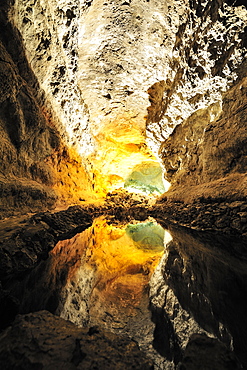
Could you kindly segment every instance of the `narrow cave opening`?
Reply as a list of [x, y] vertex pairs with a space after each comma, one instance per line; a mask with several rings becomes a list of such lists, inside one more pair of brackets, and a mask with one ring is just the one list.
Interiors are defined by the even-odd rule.
[[167, 190], [164, 183], [163, 179], [163, 175], [161, 166], [156, 162], [143, 162], [136, 165], [130, 174], [126, 179], [124, 183], [124, 188], [129, 191], [138, 192], [146, 194], [162, 194]]
[[94, 192], [103, 198], [109, 193], [124, 190], [130, 193], [139, 193], [148, 196], [155, 197], [160, 195], [169, 189], [170, 183], [164, 179], [164, 169], [159, 161], [146, 141], [146, 123], [144, 119], [140, 121], [137, 117], [131, 118], [125, 114], [119, 116], [115, 119], [109, 118], [109, 122], [105, 123], [105, 127], [95, 134], [95, 148], [93, 153], [88, 158], [92, 169], [90, 174]]

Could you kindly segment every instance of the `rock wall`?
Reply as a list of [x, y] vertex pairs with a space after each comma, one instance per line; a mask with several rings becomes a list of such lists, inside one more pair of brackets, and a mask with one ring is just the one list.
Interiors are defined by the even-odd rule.
[[81, 157], [66, 145], [58, 130], [59, 122], [50, 106], [46, 101], [45, 95], [27, 60], [20, 33], [9, 20], [10, 2], [3, 1], [0, 8], [1, 29], [0, 36], [0, 87], [1, 91], [0, 106], [0, 130], [1, 134], [0, 151], [0, 214], [5, 217], [14, 213], [33, 211], [53, 207], [57, 204], [59, 198], [71, 202], [90, 194], [90, 186], [87, 173]]
[[[98, 191], [122, 186], [134, 167], [142, 162], [155, 160], [154, 153], [164, 166], [165, 178], [173, 184], [198, 184], [214, 180], [233, 172], [245, 172], [245, 122], [242, 112], [245, 108], [245, 67], [247, 11], [242, 1], [169, 1], [163, 2], [152, 0], [111, 1], [107, 3], [101, 0], [86, 1], [52, 0], [23, 1], [15, 0], [10, 18], [21, 34], [27, 59], [42, 89], [46, 106], [52, 107], [60, 136], [80, 154]], [[229, 121], [229, 113], [232, 109], [236, 111]], [[226, 151], [228, 160], [223, 160]]]
[[[42, 115], [31, 90], [25, 80], [21, 77], [17, 66], [7, 51], [7, 47], [14, 49], [15, 53], [19, 55], [19, 63], [24, 65], [23, 51], [8, 22], [6, 17], [7, 5], [1, 4], [1, 32], [0, 51], [1, 55], [0, 59], [1, 83], [0, 121], [1, 139], [1, 160], [0, 164], [1, 168], [1, 208], [12, 206], [17, 206], [18, 198], [29, 207], [32, 203], [36, 203], [36, 207], [46, 203], [48, 206], [55, 203], [56, 196], [49, 187], [53, 181], [51, 169], [45, 164], [45, 159], [59, 144], [59, 138], [55, 131], [47, 127], [44, 117]], [[11, 35], [12, 42], [8, 39]]]
[[[163, 127], [166, 120], [171, 125], [177, 125], [169, 137], [160, 144], [159, 154], [165, 167], [165, 177], [179, 193], [179, 187], [187, 185], [187, 189], [180, 192], [180, 197], [185, 193], [199, 192], [196, 190], [190, 190], [188, 186], [203, 184], [226, 178], [230, 175], [229, 180], [225, 180], [221, 187], [228, 187], [224, 196], [231, 196], [238, 191], [243, 192], [239, 187], [232, 186], [234, 174], [238, 183], [239, 175], [246, 173], [246, 62], [246, 8], [242, 2], [209, 2], [202, 4], [190, 2], [191, 12], [177, 34], [177, 43], [173, 50], [178, 55], [177, 68], [180, 73], [179, 79], [175, 79], [169, 88], [163, 86], [168, 96], [164, 101], [164, 95], [159, 98], [162, 104], [157, 105], [157, 96], [153, 98], [151, 93], [154, 108], [163, 110], [159, 125]], [[212, 183], [210, 196], [213, 196], [218, 183]], [[152, 110], [152, 121], [155, 121]], [[244, 181], [242, 175], [240, 182]], [[168, 114], [172, 111], [173, 116]], [[156, 111], [156, 121], [158, 116]], [[246, 196], [245, 191], [242, 195]]]

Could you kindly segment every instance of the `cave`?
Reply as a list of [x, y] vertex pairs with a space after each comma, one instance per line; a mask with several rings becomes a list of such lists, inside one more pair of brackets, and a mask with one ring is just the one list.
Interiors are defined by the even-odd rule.
[[1, 0], [0, 9], [0, 326], [0, 368], [6, 370], [100, 369], [121, 370], [226, 370], [247, 369], [247, 306], [245, 298], [247, 291], [247, 9], [246, 1], [212, 0], [110, 0]]

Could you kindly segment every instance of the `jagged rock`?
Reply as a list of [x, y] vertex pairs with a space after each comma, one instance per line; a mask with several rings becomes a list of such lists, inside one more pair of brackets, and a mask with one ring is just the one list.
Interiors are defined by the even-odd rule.
[[230, 203], [222, 198], [217, 200], [211, 198], [209, 199], [205, 198], [189, 203], [178, 201], [167, 200], [167, 197], [161, 197], [148, 211], [149, 214], [158, 219], [166, 219], [168, 220], [190, 228], [194, 228], [200, 230], [213, 230], [222, 232], [228, 234], [243, 236], [246, 236], [246, 219], [245, 212], [238, 212], [242, 209], [245, 209], [247, 204], [245, 198], [241, 201], [235, 201]]
[[0, 336], [0, 365], [2, 369], [8, 370], [19, 369], [17, 370], [51, 369], [89, 369], [137, 369], [144, 370], [153, 368], [152, 364], [139, 349], [136, 343], [127, 337], [117, 335], [95, 328], [85, 329], [79, 328], [70, 322], [53, 315], [47, 311], [41, 311], [27, 315], [19, 315], [13, 323], [11, 327], [7, 328]]
[[17, 221], [13, 219], [13, 224], [7, 220], [2, 226], [2, 233], [3, 237], [0, 243], [0, 279], [5, 280], [23, 273], [33, 268], [43, 259], [47, 258], [49, 252], [60, 239], [65, 239], [74, 235], [78, 232], [82, 231], [91, 225], [93, 217], [87, 210], [79, 206], [74, 206], [65, 211], [50, 213], [43, 213], [37, 214], [29, 219]]

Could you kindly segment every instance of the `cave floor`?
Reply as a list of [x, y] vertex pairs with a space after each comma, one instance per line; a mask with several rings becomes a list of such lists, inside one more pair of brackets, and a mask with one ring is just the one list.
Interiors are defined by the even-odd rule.
[[[1, 287], [1, 326], [3, 331], [0, 335], [0, 364], [6, 367], [7, 350], [4, 344], [7, 333], [5, 328], [16, 323], [16, 315], [21, 318], [36, 312], [47, 312], [71, 322], [78, 328], [86, 328], [100, 333], [105, 330], [119, 337], [126, 336], [137, 343], [146, 360], [141, 364], [136, 364], [134, 368], [150, 368], [148, 361], [153, 362], [155, 369], [199, 369], [198, 364], [204, 362], [204, 369], [237, 369], [247, 367], [247, 327], [245, 298], [247, 291], [247, 241], [245, 235], [240, 235], [237, 228], [214, 229], [213, 223], [205, 231], [205, 222], [201, 226], [195, 223], [192, 228], [187, 226], [191, 219], [189, 205], [174, 203], [170, 221], [168, 216], [170, 203], [163, 200], [159, 204], [143, 196], [134, 197], [117, 193], [109, 195], [105, 203], [74, 206], [64, 210], [34, 214], [3, 220], [1, 224], [1, 254], [0, 265]], [[223, 204], [201, 203], [199, 208], [205, 213], [205, 206], [217, 211], [219, 220]], [[245, 202], [235, 202], [230, 209], [239, 213], [244, 213]], [[94, 368], [84, 362], [82, 355], [76, 368]], [[106, 347], [104, 357], [108, 358], [111, 350]], [[173, 214], [180, 215], [181, 227]], [[199, 218], [194, 204], [194, 215]], [[12, 353], [21, 349], [12, 348]], [[28, 362], [33, 363], [28, 353]], [[133, 368], [125, 364], [122, 368]], [[232, 221], [232, 216], [229, 212], [228, 217]]]

